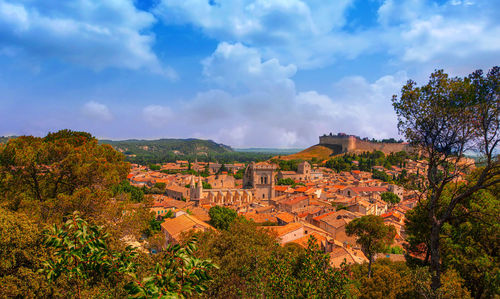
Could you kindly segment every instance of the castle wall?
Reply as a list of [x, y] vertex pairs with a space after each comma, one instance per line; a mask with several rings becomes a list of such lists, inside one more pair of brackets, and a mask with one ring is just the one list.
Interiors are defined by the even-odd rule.
[[387, 154], [394, 152], [404, 151], [402, 150], [408, 151], [409, 149], [408, 145], [401, 143], [375, 143], [368, 141], [360, 140], [353, 136], [319, 136], [320, 145], [324, 145], [336, 147], [341, 147], [341, 153], [357, 151], [372, 151], [376, 150], [381, 151]]

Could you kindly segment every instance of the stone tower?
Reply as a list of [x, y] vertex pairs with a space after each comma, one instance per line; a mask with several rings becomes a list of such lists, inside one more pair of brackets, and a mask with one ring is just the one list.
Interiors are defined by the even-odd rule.
[[254, 198], [258, 200], [268, 200], [274, 198], [275, 196], [274, 188], [275, 184], [276, 172], [277, 168], [276, 165], [265, 162], [256, 163], [252, 161], [247, 167], [243, 179], [243, 187], [249, 189], [254, 189]]

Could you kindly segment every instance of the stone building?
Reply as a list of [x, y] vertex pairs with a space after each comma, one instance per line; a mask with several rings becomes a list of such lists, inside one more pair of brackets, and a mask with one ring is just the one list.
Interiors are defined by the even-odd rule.
[[254, 201], [254, 196], [253, 194], [254, 190], [231, 188], [203, 189], [202, 178], [198, 178], [198, 182], [195, 182], [195, 178], [196, 177], [192, 176], [190, 186], [190, 200], [199, 202], [202, 201], [219, 205], [237, 205], [248, 204]]
[[277, 177], [279, 179], [283, 179], [290, 178], [296, 181], [310, 181], [311, 179], [311, 172], [312, 174], [311, 165], [306, 161], [302, 161], [298, 166], [297, 172], [293, 171], [279, 171]]
[[243, 177], [243, 189], [253, 189], [253, 193], [256, 200], [267, 200], [271, 199], [275, 197], [275, 193], [274, 189], [275, 183], [277, 166], [266, 162], [258, 162], [260, 163], [251, 162], [247, 167], [245, 173]]

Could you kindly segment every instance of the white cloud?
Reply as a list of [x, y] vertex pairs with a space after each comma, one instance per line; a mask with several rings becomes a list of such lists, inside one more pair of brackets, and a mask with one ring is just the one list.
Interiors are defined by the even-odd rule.
[[[337, 1], [262, 0], [218, 1], [213, 6], [207, 0], [161, 0], [154, 13], [168, 24], [191, 24], [200, 28], [208, 35], [222, 41], [238, 42], [259, 50], [265, 60], [276, 58], [282, 63], [294, 65], [302, 69], [321, 67], [333, 64], [338, 60], [353, 59], [361, 55], [377, 53], [393, 55], [393, 63], [417, 67], [424, 62], [439, 67], [445, 67], [461, 64], [467, 65], [469, 69], [479, 63], [482, 68], [485, 63], [494, 64], [494, 57], [499, 55], [499, 13], [497, 1], [460, 1], [454, 0], [442, 3], [432, 1], [410, 0], [388, 0], [382, 1], [375, 17], [379, 21], [369, 28], [363, 27], [346, 29], [349, 23], [350, 9], [361, 4], [360, 1], [347, 0]], [[484, 58], [477, 58], [478, 53]]]
[[109, 109], [106, 105], [94, 101], [90, 101], [86, 103], [85, 104], [82, 109], [82, 114], [86, 117], [90, 119], [101, 121], [111, 121], [113, 118], [113, 116]]
[[18, 1], [0, 0], [0, 48], [18, 49], [18, 53], [41, 58], [54, 58], [77, 64], [97, 70], [109, 67], [122, 68], [136, 70], [145, 69], [172, 79], [176, 79], [176, 74], [171, 68], [162, 66], [157, 57], [151, 48], [155, 39], [153, 34], [146, 31], [157, 21], [152, 14], [137, 10], [131, 1], [102, 1], [92, 0], [62, 1], [50, 0], [37, 2], [33, 1]]
[[222, 42], [211, 56], [202, 61], [203, 67], [203, 74], [209, 79], [222, 86], [229, 87], [244, 87], [252, 90], [263, 89], [267, 89], [278, 86], [282, 88], [289, 88], [294, 84], [289, 78], [295, 74], [296, 70], [296, 66], [292, 64], [286, 66], [282, 66], [277, 59], [273, 58], [262, 62], [262, 58], [258, 50], [247, 47], [239, 43], [233, 44]]
[[352, 57], [368, 46], [367, 39], [373, 39], [369, 34], [348, 35], [340, 31], [346, 22], [345, 17], [346, 11], [352, 4], [354, 0], [326, 1], [277, 0], [271, 1], [263, 0], [221, 1], [212, 6], [207, 0], [162, 0], [153, 13], [159, 16], [168, 24], [192, 24], [200, 28], [208, 35], [222, 41], [234, 41], [258, 48], [264, 54], [265, 58], [276, 58], [285, 63], [291, 63], [301, 67], [309, 68], [324, 65], [331, 62], [338, 57]]
[[171, 108], [167, 106], [153, 105], [149, 105], [144, 108], [142, 112], [143, 113], [143, 117], [151, 126], [161, 128], [168, 124], [172, 121], [173, 114]]
[[[318, 136], [325, 133], [342, 131], [369, 137], [381, 138], [397, 136], [395, 115], [390, 102], [392, 95], [397, 93], [407, 78], [404, 72], [384, 76], [373, 82], [368, 81], [362, 77], [346, 77], [332, 84], [332, 93], [328, 95], [313, 91], [297, 91], [294, 81], [290, 78], [296, 72], [289, 66], [283, 66], [276, 60], [264, 60], [256, 49], [237, 44], [223, 43], [217, 48], [210, 58], [204, 61], [205, 74], [208, 80], [214, 80], [222, 87], [232, 87], [227, 90], [213, 89], [198, 93], [195, 97], [181, 101], [168, 109], [170, 117], [170, 124], [175, 124], [183, 130], [185, 136], [208, 138], [237, 147], [253, 146], [304, 147], [318, 143]], [[146, 109], [154, 112], [161, 111], [161, 107]], [[245, 88], [232, 88], [235, 84]]]

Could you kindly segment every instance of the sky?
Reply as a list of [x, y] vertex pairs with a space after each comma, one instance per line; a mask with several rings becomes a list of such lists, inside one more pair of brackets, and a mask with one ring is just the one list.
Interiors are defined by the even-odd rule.
[[410, 78], [423, 85], [434, 70], [441, 69], [453, 76], [465, 76], [477, 69], [487, 70], [500, 63], [500, 1], [470, 0], [431, 1], [403, 0], [159, 0], [0, 0], [0, 135], [44, 135], [64, 128], [89, 132], [98, 138], [115, 139], [197, 138], [209, 139], [235, 147], [306, 147], [318, 143], [318, 135], [341, 132], [377, 139], [399, 137], [396, 117], [390, 100]]

